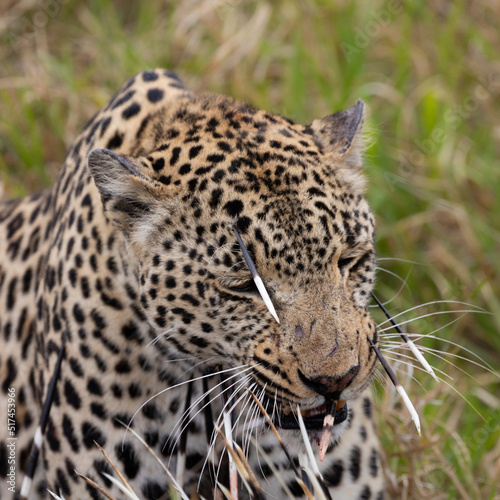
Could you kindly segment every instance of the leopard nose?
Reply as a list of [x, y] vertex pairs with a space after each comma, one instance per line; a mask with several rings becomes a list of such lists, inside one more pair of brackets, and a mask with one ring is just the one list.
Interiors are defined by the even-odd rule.
[[338, 377], [330, 376], [322, 376], [311, 378], [307, 378], [299, 369], [298, 372], [300, 378], [305, 385], [319, 394], [334, 400], [340, 399], [341, 392], [349, 386], [357, 375], [361, 366], [357, 365], [354, 365], [343, 375]]

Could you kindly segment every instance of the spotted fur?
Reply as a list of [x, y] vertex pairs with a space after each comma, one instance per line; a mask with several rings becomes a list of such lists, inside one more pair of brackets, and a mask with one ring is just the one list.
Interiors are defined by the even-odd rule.
[[[363, 103], [305, 126], [220, 96], [192, 94], [175, 74], [159, 69], [138, 74], [89, 122], [70, 150], [56, 185], [48, 191], [0, 205], [0, 377], [3, 395], [13, 386], [17, 395], [17, 480], [21, 478], [63, 336], [66, 340], [64, 357], [33, 486], [33, 498], [47, 498], [47, 488], [68, 498], [102, 498], [75, 475], [75, 469], [109, 488], [118, 499], [121, 495], [102, 473], [111, 469], [93, 443], [102, 445], [141, 498], [156, 499], [168, 492], [167, 478], [152, 456], [123, 425], [129, 424], [174, 471], [179, 427], [189, 378], [224, 369], [227, 386], [234, 383], [242, 438], [257, 415], [243, 387], [250, 386], [278, 417], [296, 409], [318, 408], [326, 398], [348, 400], [349, 418], [334, 427], [334, 436], [320, 469], [333, 498], [381, 500], [384, 494], [379, 447], [373, 423], [372, 402], [367, 390], [376, 360], [365, 337], [378, 338], [367, 307], [374, 276], [374, 219], [363, 196], [364, 184], [361, 169]], [[211, 467], [203, 467], [207, 454], [204, 416], [198, 413], [202, 384], [194, 381], [184, 489], [189, 493], [199, 489], [211, 497]], [[296, 498], [303, 494], [274, 436], [262, 425], [252, 431]], [[275, 322], [255, 288], [233, 230], [236, 226], [269, 293], [281, 323]], [[266, 493], [282, 499], [286, 495], [271, 469], [249, 445], [249, 460]], [[282, 435], [296, 461], [304, 453], [298, 431], [282, 429]], [[215, 420], [221, 413], [221, 399], [215, 389], [210, 395]], [[4, 457], [0, 455], [1, 492], [6, 492]], [[320, 431], [310, 430], [310, 439], [317, 442]], [[212, 377], [207, 386], [213, 388], [220, 378]], [[2, 395], [0, 413], [7, 414]], [[5, 436], [0, 453], [5, 454]]]

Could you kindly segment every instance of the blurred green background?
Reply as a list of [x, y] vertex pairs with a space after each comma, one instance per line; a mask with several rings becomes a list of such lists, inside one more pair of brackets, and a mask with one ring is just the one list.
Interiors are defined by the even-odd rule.
[[423, 420], [423, 438], [419, 441], [406, 412], [384, 381], [376, 386], [380, 407], [380, 432], [385, 445], [390, 498], [475, 499], [500, 499], [497, 482], [500, 472], [500, 385], [494, 372], [500, 365], [500, 304], [498, 294], [500, 242], [500, 118], [500, 2], [486, 0], [460, 1], [274, 1], [202, 0], [131, 2], [126, 1], [2, 0], [0, 24], [0, 197], [19, 196], [53, 184], [69, 145], [84, 124], [129, 77], [146, 68], [159, 67], [174, 69], [192, 89], [224, 93], [303, 123], [350, 106], [361, 97], [370, 109], [367, 127], [366, 175], [369, 181], [368, 197], [378, 220], [379, 273], [376, 291], [411, 334], [428, 336], [418, 342], [428, 351], [428, 356], [445, 381], [438, 385], [419, 369], [406, 366], [408, 351], [393, 354], [395, 343], [385, 347]]

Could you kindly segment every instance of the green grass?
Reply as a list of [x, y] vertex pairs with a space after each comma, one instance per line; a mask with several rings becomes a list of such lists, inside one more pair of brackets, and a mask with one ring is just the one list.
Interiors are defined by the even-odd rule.
[[[41, 2], [13, 3], [7, 13], [11, 21], [1, 27], [0, 122], [0, 174], [6, 196], [18, 196], [52, 184], [69, 145], [85, 122], [132, 75], [146, 68], [161, 66], [176, 70], [191, 88], [227, 94], [304, 123], [351, 105], [359, 96], [370, 106], [369, 137], [365, 168], [369, 181], [368, 197], [378, 220], [378, 256], [403, 260], [381, 261], [381, 266], [405, 279], [405, 286], [386, 272], [379, 272], [377, 294], [390, 303], [392, 313], [434, 300], [464, 301], [486, 310], [490, 314], [469, 314], [436, 333], [442, 338], [462, 345], [496, 368], [500, 365], [500, 303], [498, 298], [500, 233], [500, 170], [497, 163], [500, 151], [500, 74], [498, 67], [500, 6], [492, 1], [422, 2], [331, 2], [315, 0], [263, 2], [230, 0], [215, 2], [63, 2], [54, 1], [52, 10], [44, 12]], [[394, 498], [500, 498], [496, 482], [499, 470], [500, 411], [498, 405], [499, 379], [483, 369], [456, 358], [451, 366], [436, 358], [433, 364], [453, 377], [452, 388], [431, 382], [428, 376], [418, 373], [408, 389], [424, 420], [422, 441], [417, 440], [404, 409], [387, 410], [389, 389], [380, 390], [381, 430], [393, 476], [391, 490]], [[409, 333], [429, 333], [460, 316], [458, 312], [407, 324]], [[407, 313], [405, 320], [435, 310], [459, 311], [463, 307], [453, 303]], [[424, 345], [460, 355], [456, 346], [429, 339]], [[489, 401], [478, 389], [496, 397]], [[28, 29], [36, 20], [40, 27]]]

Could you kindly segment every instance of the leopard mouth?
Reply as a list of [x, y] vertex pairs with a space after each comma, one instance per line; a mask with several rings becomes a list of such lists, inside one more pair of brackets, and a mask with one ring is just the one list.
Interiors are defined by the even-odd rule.
[[[326, 402], [321, 405], [312, 409], [302, 410], [301, 412], [306, 430], [322, 430], [325, 418], [327, 415], [326, 411], [327, 407]], [[292, 412], [287, 413], [281, 412], [280, 414], [276, 415], [273, 422], [276, 427], [287, 430], [296, 430], [300, 429], [296, 415]], [[339, 400], [337, 403], [334, 422], [334, 426], [339, 425], [347, 419], [348, 415], [348, 406], [345, 401]]]

